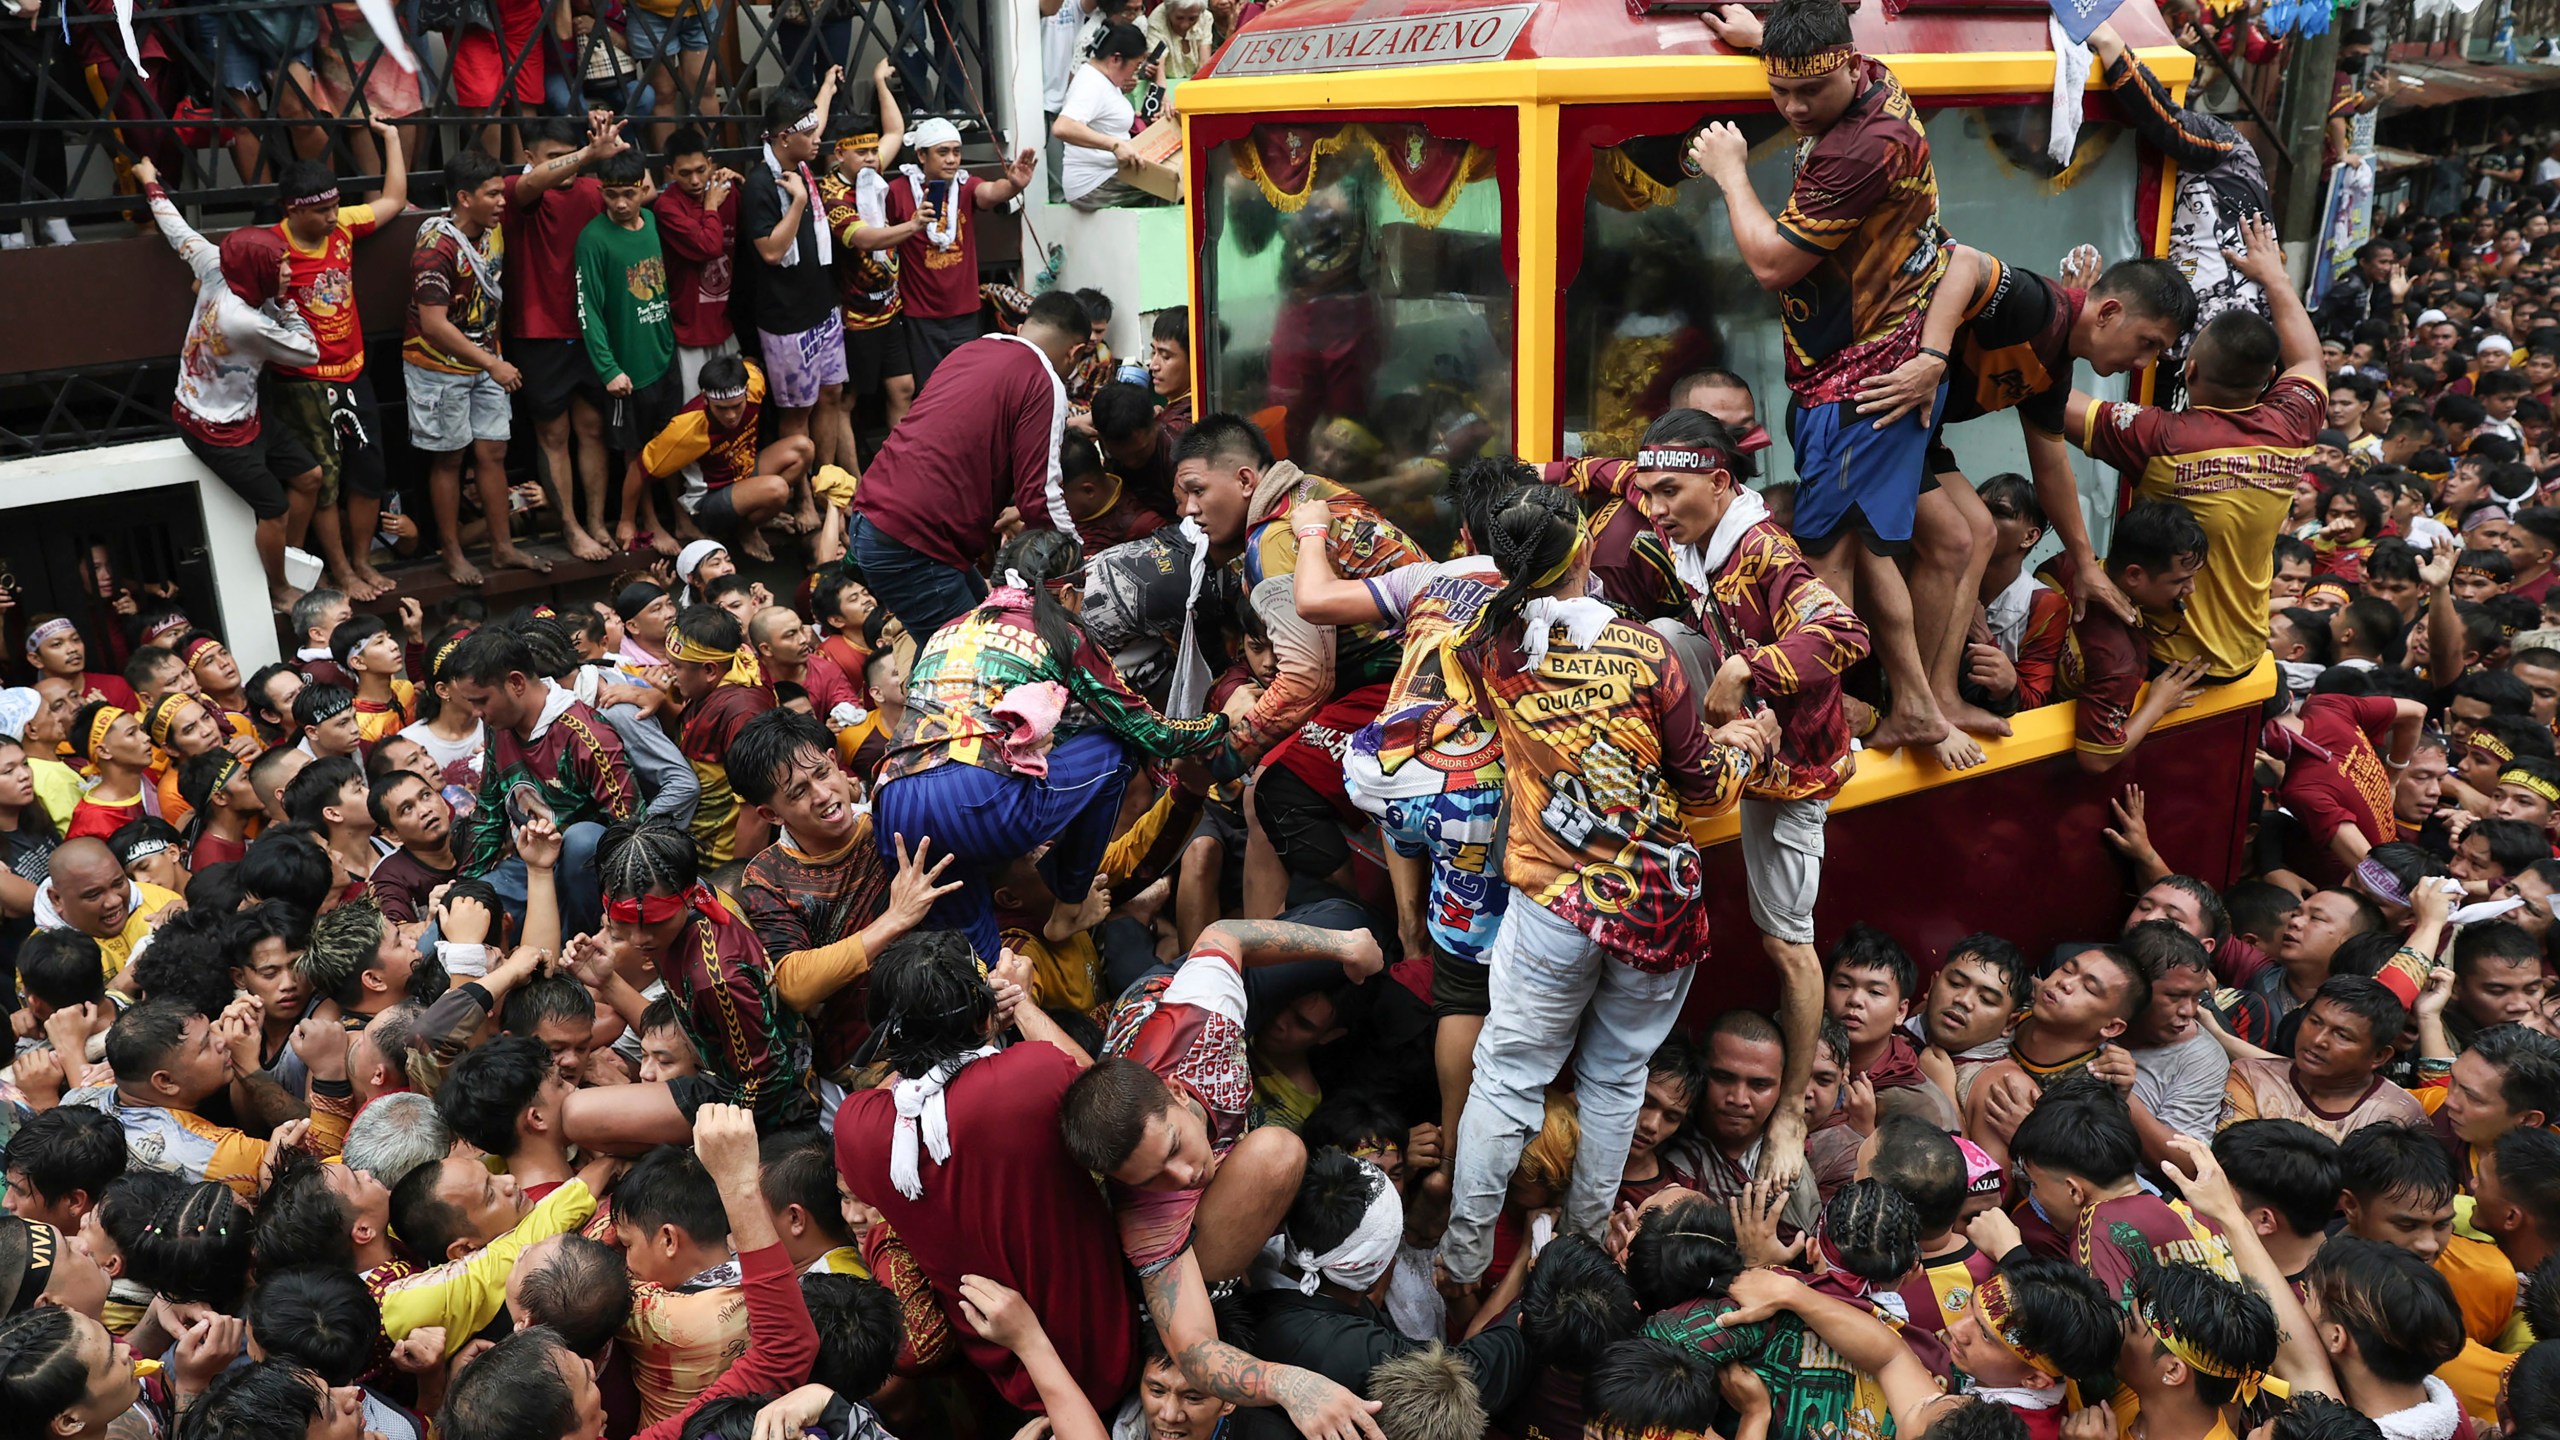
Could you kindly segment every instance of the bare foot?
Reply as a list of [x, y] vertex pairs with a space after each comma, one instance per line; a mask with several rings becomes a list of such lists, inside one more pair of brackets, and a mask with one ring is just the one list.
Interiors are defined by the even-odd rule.
[[493, 567], [521, 569], [539, 573], [548, 574], [553, 568], [551, 562], [547, 559], [510, 545], [502, 548], [492, 547], [491, 554]]
[[650, 535], [650, 548], [661, 556], [672, 559], [680, 554], [682, 547], [676, 536], [662, 533]]
[[398, 590], [397, 582], [370, 565], [357, 565], [353, 567], [357, 575], [376, 588], [377, 596], [390, 594]]
[[1169, 875], [1159, 879], [1122, 904], [1123, 912], [1143, 925], [1151, 927], [1171, 896], [1172, 877]]
[[270, 585], [271, 608], [279, 613], [288, 612], [307, 593], [282, 582], [275, 582]]
[[442, 556], [444, 571], [453, 582], [460, 585], [477, 587], [485, 583], [485, 576], [459, 551], [445, 551]]
[[1951, 771], [1963, 771], [1982, 764], [1987, 756], [1975, 738], [1960, 729], [1950, 729], [1943, 738], [1928, 748], [1939, 765]]
[[689, 543], [709, 537], [692, 522], [689, 516], [679, 506], [669, 523], [668, 532], [681, 544]]
[[1887, 750], [1913, 746], [1934, 746], [1946, 737], [1950, 727], [1933, 709], [1918, 715], [1898, 706], [1884, 717], [1864, 741], [1870, 749]]
[[1947, 720], [1958, 729], [1974, 736], [1989, 738], [2007, 737], [2013, 733], [2008, 721], [1980, 707], [1959, 699], [1951, 702], [1941, 698], [1940, 707]]
[[610, 559], [616, 552], [597, 539], [587, 530], [571, 525], [566, 536], [566, 546], [577, 560], [588, 562], [596, 562]]
[[792, 516], [797, 533], [815, 533], [823, 526], [823, 517], [811, 497], [804, 496]]
[[1783, 1189], [1791, 1186], [1804, 1165], [1807, 1122], [1800, 1105], [1780, 1105], [1772, 1116], [1766, 1132], [1755, 1178], [1767, 1185]]
[[352, 602], [361, 603], [377, 598], [382, 591], [366, 580], [361, 574], [350, 569], [332, 569], [326, 572], [328, 587], [342, 591]]
[[743, 530], [738, 547], [741, 554], [750, 560], [769, 564], [775, 558], [761, 527], [748, 527]]

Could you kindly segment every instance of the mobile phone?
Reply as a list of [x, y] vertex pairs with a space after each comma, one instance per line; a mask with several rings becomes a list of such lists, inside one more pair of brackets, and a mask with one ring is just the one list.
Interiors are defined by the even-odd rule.
[[546, 812], [538, 793], [530, 783], [519, 783], [508, 790], [504, 807], [511, 828], [520, 829], [536, 816]]

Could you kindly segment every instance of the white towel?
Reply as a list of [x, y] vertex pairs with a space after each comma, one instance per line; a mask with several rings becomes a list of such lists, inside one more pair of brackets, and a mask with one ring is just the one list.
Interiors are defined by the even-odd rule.
[[2048, 13], [2048, 29], [2057, 61], [2052, 99], [2052, 123], [2047, 156], [2059, 167], [2071, 164], [2081, 125], [2084, 94], [2095, 58], [2089, 47], [2073, 40], [2057, 19]]
[[952, 1152], [944, 1093], [950, 1081], [968, 1064], [997, 1053], [991, 1044], [946, 1061], [921, 1078], [902, 1079], [892, 1088], [896, 1115], [890, 1169], [893, 1184], [909, 1201], [922, 1198], [919, 1146], [937, 1162], [946, 1162]]

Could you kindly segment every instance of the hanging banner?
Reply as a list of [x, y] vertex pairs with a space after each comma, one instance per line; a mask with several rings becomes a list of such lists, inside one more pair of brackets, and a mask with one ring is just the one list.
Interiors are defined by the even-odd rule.
[[2371, 238], [2376, 176], [2371, 166], [2361, 160], [2352, 160], [2333, 166], [2328, 187], [2318, 250], [2314, 257], [2306, 304], [2316, 310], [2337, 277], [2348, 272], [2355, 264], [2355, 252]]

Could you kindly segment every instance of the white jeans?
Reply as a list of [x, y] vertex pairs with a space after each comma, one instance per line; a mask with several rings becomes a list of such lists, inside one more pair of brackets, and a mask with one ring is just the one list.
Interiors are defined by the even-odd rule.
[[1574, 1055], [1580, 1139], [1564, 1214], [1564, 1228], [1599, 1240], [1619, 1190], [1643, 1098], [1649, 1060], [1678, 1018], [1695, 969], [1658, 974], [1637, 969], [1609, 954], [1576, 928], [1516, 892], [1489, 954], [1491, 1009], [1474, 1052], [1475, 1073], [1459, 1128], [1451, 1219], [1442, 1251], [1448, 1275], [1461, 1283], [1481, 1279], [1490, 1263], [1492, 1229], [1525, 1143], [1543, 1126], [1545, 1089]]

